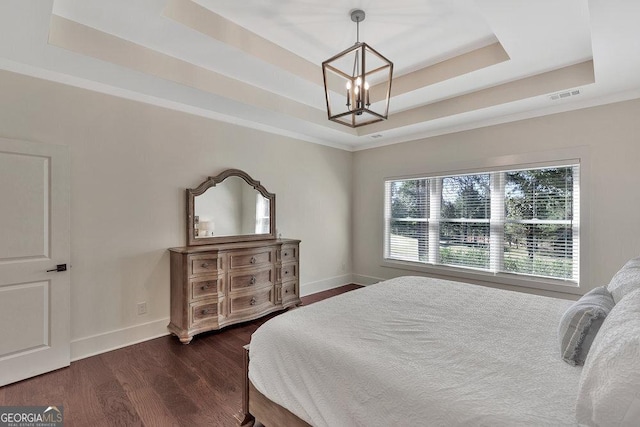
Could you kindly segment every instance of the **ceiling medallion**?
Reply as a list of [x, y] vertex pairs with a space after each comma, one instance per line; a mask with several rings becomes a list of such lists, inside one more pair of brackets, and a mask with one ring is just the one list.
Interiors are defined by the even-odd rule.
[[322, 63], [323, 76], [328, 115], [328, 119], [353, 128], [385, 120], [388, 116], [389, 103], [393, 68], [393, 63], [365, 43], [359, 41], [359, 23], [365, 19], [365, 12], [359, 9], [355, 9], [350, 12], [351, 20], [357, 24], [357, 40], [354, 45]]

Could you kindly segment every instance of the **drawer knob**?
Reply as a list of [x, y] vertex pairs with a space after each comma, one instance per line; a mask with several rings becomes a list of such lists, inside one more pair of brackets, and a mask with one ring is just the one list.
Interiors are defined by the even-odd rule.
[[252, 306], [256, 304], [256, 300], [255, 297], [252, 297], [251, 301], [250, 299], [250, 305], [252, 305]]
[[250, 261], [251, 264], [255, 264], [257, 260], [256, 259], [253, 255], [250, 260]]
[[284, 255], [285, 257], [288, 256], [288, 252], [284, 252]]
[[254, 276], [252, 276], [250, 280], [250, 285], [252, 285], [256, 283], [256, 277]]
[[201, 290], [207, 290], [211, 288], [213, 286], [209, 283], [206, 284], [201, 286]]
[[288, 288], [286, 291], [285, 289], [285, 293], [289, 293], [289, 292]]
[[203, 268], [208, 268], [210, 264], [205, 262], [206, 263], [202, 263], [201, 266]]
[[201, 309], [201, 314], [204, 315], [211, 314], [215, 314], [215, 309], [203, 309], [202, 311]]
[[287, 271], [286, 269], [284, 272], [284, 275], [288, 275], [289, 273], [288, 269]]

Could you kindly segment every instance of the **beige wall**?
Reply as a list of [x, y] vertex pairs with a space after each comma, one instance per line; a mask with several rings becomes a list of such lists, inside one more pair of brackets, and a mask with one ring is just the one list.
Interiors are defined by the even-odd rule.
[[[0, 137], [69, 145], [71, 156], [72, 274], [72, 356], [76, 358], [165, 333], [169, 309], [169, 266], [168, 247], [184, 245], [184, 189], [198, 185], [205, 177], [230, 167], [244, 169], [277, 195], [278, 228], [284, 237], [301, 238], [301, 279], [304, 293], [334, 286], [350, 281], [352, 272], [363, 283], [417, 272], [381, 267], [383, 218], [383, 178], [441, 171], [458, 165], [473, 164], [492, 158], [577, 148], [586, 154], [589, 186], [588, 222], [581, 225], [589, 253], [581, 260], [587, 267], [587, 278], [582, 285], [585, 290], [607, 283], [612, 274], [629, 258], [640, 253], [640, 225], [636, 213], [640, 211], [640, 119], [640, 101], [632, 101], [351, 153], [75, 88], [0, 71]], [[149, 314], [137, 317], [136, 303], [147, 301]]]
[[[637, 214], [640, 208], [640, 100], [627, 102], [522, 121], [368, 150], [354, 152], [353, 258], [356, 281], [371, 282], [378, 278], [389, 278], [407, 274], [420, 275], [414, 272], [381, 266], [383, 238], [383, 178], [389, 177], [445, 171], [458, 165], [470, 165], [505, 156], [537, 156], [542, 153], [575, 148], [585, 154], [586, 163], [582, 173], [589, 189], [585, 196], [590, 201], [582, 205], [588, 220], [580, 226], [588, 253], [580, 260], [587, 267], [581, 291], [605, 284], [626, 260], [640, 254], [640, 222]], [[546, 292], [532, 292], [558, 296], [567, 296]]]
[[[169, 255], [166, 248], [185, 245], [185, 190], [226, 168], [238, 168], [247, 172], [277, 196], [277, 227], [282, 236], [301, 239], [301, 273], [302, 293], [350, 282], [350, 204], [352, 153], [231, 125], [174, 111], [6, 72], [0, 72], [0, 137], [67, 145], [71, 154], [71, 281], [72, 357], [79, 357], [165, 333], [169, 312]], [[136, 303], [147, 301], [148, 315], [136, 315]]]

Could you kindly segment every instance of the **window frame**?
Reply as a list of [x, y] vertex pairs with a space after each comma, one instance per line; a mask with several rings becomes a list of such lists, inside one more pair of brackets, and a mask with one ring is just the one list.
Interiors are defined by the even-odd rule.
[[[587, 226], [588, 222], [589, 166], [589, 152], [587, 146], [574, 148], [491, 158], [482, 161], [454, 164], [436, 171], [408, 175], [384, 177], [381, 186], [383, 192], [382, 215], [382, 238], [380, 252], [380, 266], [390, 268], [418, 272], [447, 279], [455, 279], [482, 284], [514, 286], [579, 295], [583, 293], [581, 283], [588, 283], [588, 235]], [[576, 249], [579, 253], [578, 282], [516, 273], [485, 271], [471, 267], [460, 267], [438, 264], [434, 264], [385, 258], [385, 252], [388, 238], [387, 221], [385, 210], [386, 206], [385, 186], [388, 181], [452, 176], [467, 174], [479, 174], [500, 171], [523, 170], [576, 164], [579, 168], [579, 181], [578, 222], [579, 242]]]

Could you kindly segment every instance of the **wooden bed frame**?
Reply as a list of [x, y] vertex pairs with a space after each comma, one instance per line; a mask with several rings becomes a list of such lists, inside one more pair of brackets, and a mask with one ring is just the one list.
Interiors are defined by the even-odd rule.
[[244, 347], [244, 365], [245, 373], [242, 391], [242, 408], [235, 417], [240, 427], [251, 427], [257, 421], [268, 427], [274, 426], [301, 427], [311, 427], [310, 425], [285, 408], [273, 402], [256, 389], [254, 385], [250, 382], [248, 375], [249, 361], [249, 344]]

